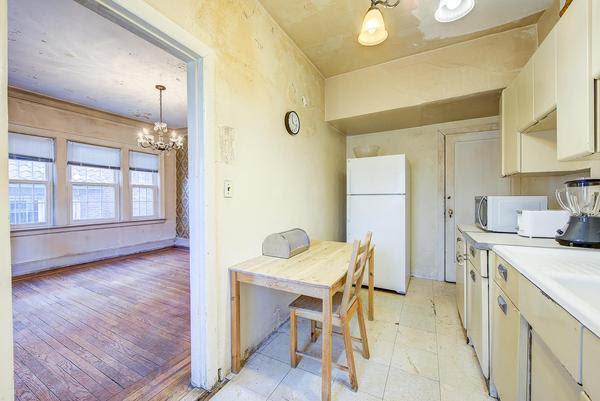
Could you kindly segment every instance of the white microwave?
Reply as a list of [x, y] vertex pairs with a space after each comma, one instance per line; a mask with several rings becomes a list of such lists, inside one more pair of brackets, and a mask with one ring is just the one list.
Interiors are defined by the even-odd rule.
[[475, 199], [475, 222], [477, 226], [487, 231], [509, 233], [518, 233], [518, 211], [525, 210], [547, 210], [547, 196], [477, 196]]

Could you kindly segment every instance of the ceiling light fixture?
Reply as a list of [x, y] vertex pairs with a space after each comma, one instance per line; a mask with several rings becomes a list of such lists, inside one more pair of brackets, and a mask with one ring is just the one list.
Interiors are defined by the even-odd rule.
[[164, 137], [168, 135], [168, 129], [167, 124], [163, 121], [162, 98], [162, 92], [167, 88], [162, 85], [156, 85], [155, 87], [159, 92], [160, 116], [159, 121], [154, 124], [153, 133], [149, 133], [147, 129], [143, 129], [138, 135], [137, 141], [139, 146], [143, 148], [152, 148], [153, 150], [169, 152], [173, 150], [180, 150], [183, 146], [183, 137], [174, 131], [172, 131], [167, 141]]
[[440, 0], [439, 6], [435, 13], [435, 19], [439, 22], [445, 23], [455, 21], [464, 17], [471, 12], [475, 5], [475, 0]]
[[383, 42], [387, 39], [388, 35], [385, 25], [382, 12], [377, 6], [381, 6], [387, 8], [393, 8], [399, 5], [400, 0], [390, 4], [390, 0], [371, 0], [371, 6], [368, 10], [364, 18], [360, 34], [358, 40], [361, 45], [368, 46], [374, 46]]

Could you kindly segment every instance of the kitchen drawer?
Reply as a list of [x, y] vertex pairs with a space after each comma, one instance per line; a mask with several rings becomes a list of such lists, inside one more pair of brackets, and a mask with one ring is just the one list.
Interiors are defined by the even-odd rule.
[[520, 333], [520, 315], [519, 311], [497, 284], [492, 284], [490, 301], [491, 319], [491, 380], [495, 386], [499, 396], [502, 401], [518, 401], [519, 387], [519, 375], [520, 371], [519, 366], [519, 355], [520, 347], [519, 343]]
[[486, 250], [480, 250], [476, 249], [472, 243], [468, 243], [467, 250], [467, 259], [470, 261], [477, 271], [482, 277], [488, 277], [488, 265], [487, 261], [488, 253]]
[[539, 333], [533, 330], [531, 340], [531, 353], [530, 390], [531, 394], [530, 401], [581, 401], [582, 389], [573, 378], [556, 357], [553, 351], [540, 337]]
[[577, 383], [581, 383], [580, 361], [582, 326], [578, 321], [552, 300], [543, 292], [522, 275], [519, 281], [519, 308], [522, 315], [541, 338]]
[[498, 285], [506, 294], [511, 301], [518, 307], [519, 305], [519, 281], [520, 273], [506, 261], [495, 254], [492, 275], [493, 273], [494, 280]]
[[592, 333], [586, 328], [584, 327], [583, 332], [582, 372], [582, 381], [583, 387], [592, 400], [600, 400], [600, 339]]

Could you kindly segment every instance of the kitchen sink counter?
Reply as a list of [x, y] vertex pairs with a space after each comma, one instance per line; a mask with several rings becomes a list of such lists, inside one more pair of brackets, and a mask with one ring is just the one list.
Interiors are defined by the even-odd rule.
[[483, 250], [490, 250], [496, 245], [518, 246], [525, 247], [558, 248], [564, 249], [565, 247], [560, 245], [552, 238], [530, 238], [517, 235], [519, 234], [487, 232], [474, 225], [459, 225], [458, 229], [472, 242], [476, 249]]
[[498, 245], [493, 247], [493, 251], [509, 263], [531, 282], [596, 335], [600, 337], [600, 252], [596, 250], [570, 249], [565, 247], [549, 249], [531, 247]]

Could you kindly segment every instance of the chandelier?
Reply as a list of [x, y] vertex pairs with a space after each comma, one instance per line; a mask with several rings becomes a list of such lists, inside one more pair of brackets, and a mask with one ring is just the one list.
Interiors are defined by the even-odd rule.
[[169, 134], [167, 124], [163, 122], [162, 97], [162, 92], [167, 88], [162, 85], [156, 85], [155, 87], [159, 92], [160, 114], [159, 122], [155, 122], [153, 129], [153, 133], [149, 133], [147, 129], [143, 129], [138, 135], [137, 141], [139, 146], [143, 148], [150, 148], [154, 150], [169, 152], [173, 150], [178, 150], [182, 149], [184, 140], [182, 136], [173, 131]]

